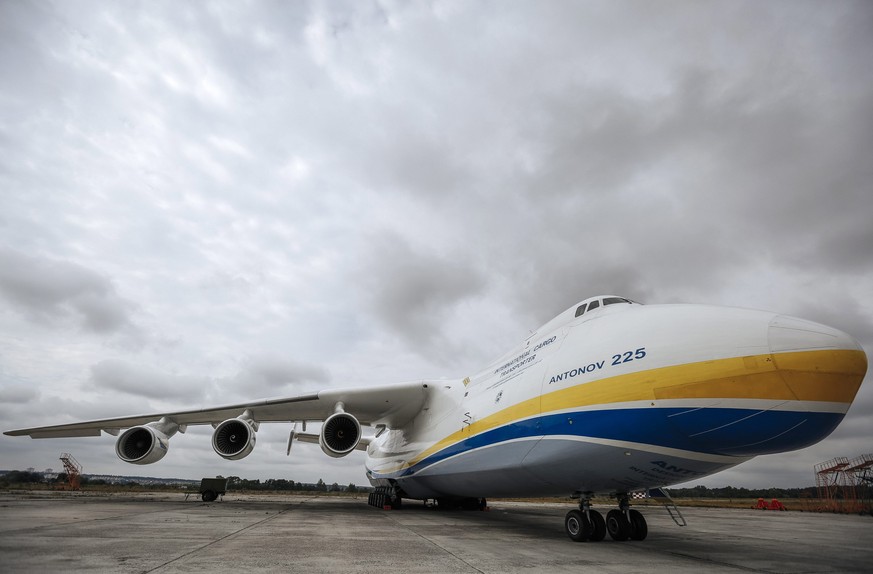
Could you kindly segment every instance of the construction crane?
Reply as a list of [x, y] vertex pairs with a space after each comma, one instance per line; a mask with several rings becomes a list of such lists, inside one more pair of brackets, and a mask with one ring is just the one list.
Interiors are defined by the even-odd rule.
[[70, 453], [62, 453], [60, 459], [64, 466], [67, 479], [67, 485], [70, 490], [80, 490], [80, 477], [82, 468], [81, 466]]

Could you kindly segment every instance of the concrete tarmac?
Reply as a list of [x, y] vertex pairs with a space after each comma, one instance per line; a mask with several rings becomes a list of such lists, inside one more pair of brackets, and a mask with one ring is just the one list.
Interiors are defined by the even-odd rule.
[[178, 573], [325, 572], [340, 574], [365, 573], [507, 573], [526, 572], [687, 573], [758, 572], [873, 572], [873, 517], [811, 513], [682, 508], [689, 526], [678, 528], [662, 507], [641, 508], [649, 524], [649, 537], [643, 542], [571, 542], [563, 532], [563, 517], [574, 505], [492, 502], [489, 511], [438, 511], [410, 501], [401, 511], [385, 511], [369, 507], [365, 497], [227, 495], [222, 502], [205, 503], [176, 494], [96, 495], [91, 493], [0, 493], [0, 572]]

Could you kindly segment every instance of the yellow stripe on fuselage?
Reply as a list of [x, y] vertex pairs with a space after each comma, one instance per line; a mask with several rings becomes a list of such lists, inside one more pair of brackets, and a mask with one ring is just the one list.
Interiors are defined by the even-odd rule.
[[567, 409], [624, 402], [681, 399], [751, 399], [851, 403], [866, 373], [867, 361], [863, 351], [849, 350], [817, 350], [730, 358], [671, 366], [601, 379], [545, 394], [519, 403], [479, 420], [439, 441], [403, 465], [388, 472], [405, 469], [441, 450], [469, 437], [522, 419]]

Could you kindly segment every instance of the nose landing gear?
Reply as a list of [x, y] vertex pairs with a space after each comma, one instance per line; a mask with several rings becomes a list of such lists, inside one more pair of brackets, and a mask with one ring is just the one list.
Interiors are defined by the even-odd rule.
[[648, 533], [646, 520], [640, 512], [629, 508], [629, 501], [626, 493], [618, 494], [619, 508], [609, 511], [605, 520], [599, 512], [592, 509], [590, 504], [591, 496], [584, 495], [580, 498], [579, 509], [568, 512], [564, 521], [565, 531], [570, 539], [577, 542], [586, 541], [598, 542], [603, 540], [607, 532], [613, 540], [618, 541], [635, 540], [640, 541], [645, 539]]

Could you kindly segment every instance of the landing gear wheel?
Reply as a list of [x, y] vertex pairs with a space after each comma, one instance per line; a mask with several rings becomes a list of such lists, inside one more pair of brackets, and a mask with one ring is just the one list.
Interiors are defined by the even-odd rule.
[[591, 524], [583, 513], [578, 510], [570, 510], [565, 517], [565, 531], [572, 541], [581, 542], [588, 539], [591, 528]]
[[606, 523], [602, 515], [597, 510], [589, 510], [589, 518], [591, 522], [591, 530], [587, 539], [593, 542], [600, 542], [605, 538], [606, 532]]
[[606, 528], [611, 538], [616, 541], [625, 541], [630, 537], [631, 525], [625, 516], [624, 513], [617, 509], [612, 509], [607, 514], [606, 521]]
[[647, 523], [643, 515], [639, 511], [631, 509], [629, 510], [630, 520], [630, 537], [632, 540], [643, 541], [647, 536]]

